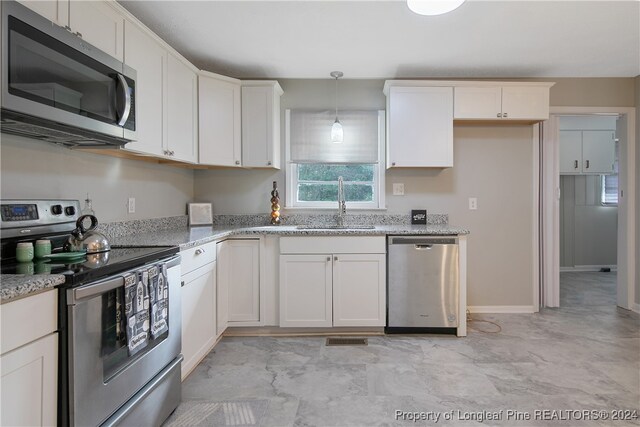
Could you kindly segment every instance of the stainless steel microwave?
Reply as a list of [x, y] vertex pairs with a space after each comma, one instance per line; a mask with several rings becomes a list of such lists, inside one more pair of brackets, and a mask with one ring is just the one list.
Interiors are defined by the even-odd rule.
[[2, 0], [1, 4], [2, 10], [2, 28], [1, 132], [54, 142], [73, 147], [104, 147], [117, 146], [136, 140], [136, 71], [96, 48], [70, 32], [12, 0]]

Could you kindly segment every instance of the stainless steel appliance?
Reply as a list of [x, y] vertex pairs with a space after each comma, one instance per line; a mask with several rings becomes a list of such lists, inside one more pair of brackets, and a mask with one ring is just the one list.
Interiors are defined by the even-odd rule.
[[437, 237], [423, 236], [388, 236], [387, 326], [385, 331], [390, 333], [423, 332], [447, 332], [454, 333], [459, 324], [461, 315], [458, 311], [459, 299], [459, 257], [457, 237], [447, 236]]
[[[79, 202], [67, 200], [1, 200], [0, 205], [2, 220], [2, 274], [24, 273], [29, 272], [63, 274], [66, 280], [59, 288], [59, 426], [160, 425], [179, 404], [181, 397], [180, 366], [181, 332], [180, 261], [177, 247], [158, 247], [112, 248], [107, 252], [91, 254], [79, 260], [54, 262], [15, 263], [15, 247], [18, 242], [47, 238], [52, 241], [53, 253], [60, 253], [79, 217]], [[162, 266], [166, 267], [166, 280], [168, 292], [168, 329], [155, 337], [151, 335], [145, 348], [135, 353], [130, 353], [122, 319], [126, 307], [125, 290], [125, 279], [131, 273]]]
[[136, 139], [136, 107], [135, 103], [136, 71], [84, 41], [64, 28], [58, 26], [13, 0], [3, 0], [1, 4], [2, 10], [2, 97], [1, 128], [2, 132], [50, 141], [72, 147], [106, 147], [123, 144]]

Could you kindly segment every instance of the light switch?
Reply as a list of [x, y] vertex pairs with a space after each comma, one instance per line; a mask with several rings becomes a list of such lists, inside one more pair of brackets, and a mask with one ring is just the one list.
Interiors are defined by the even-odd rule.
[[473, 197], [471, 198], [469, 198], [469, 209], [472, 210], [477, 210], [477, 198]]
[[404, 184], [402, 183], [394, 183], [393, 186], [393, 195], [397, 195], [402, 196], [404, 195]]

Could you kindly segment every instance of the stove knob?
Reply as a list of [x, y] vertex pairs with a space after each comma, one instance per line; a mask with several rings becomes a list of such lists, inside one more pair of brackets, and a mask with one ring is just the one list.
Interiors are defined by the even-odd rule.
[[72, 216], [75, 215], [76, 211], [75, 207], [73, 206], [66, 206], [64, 210], [66, 215], [68, 216]]
[[62, 214], [62, 206], [60, 205], [55, 205], [51, 206], [51, 213], [54, 215], [58, 215]]

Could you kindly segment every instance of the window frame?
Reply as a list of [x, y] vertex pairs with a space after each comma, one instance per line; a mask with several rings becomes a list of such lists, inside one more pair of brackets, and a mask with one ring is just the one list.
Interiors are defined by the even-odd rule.
[[[285, 178], [287, 184], [285, 188], [285, 209], [313, 209], [317, 210], [326, 209], [337, 209], [337, 200], [329, 202], [305, 201], [297, 201], [298, 181], [298, 163], [291, 162], [290, 142], [290, 111], [288, 108], [285, 112]], [[369, 210], [386, 209], [385, 196], [385, 147], [386, 133], [385, 110], [378, 110], [378, 163], [374, 165], [374, 176], [373, 184], [374, 188], [372, 201], [367, 202], [346, 201], [347, 209], [362, 210]], [[334, 163], [337, 164], [346, 164], [344, 163]]]

